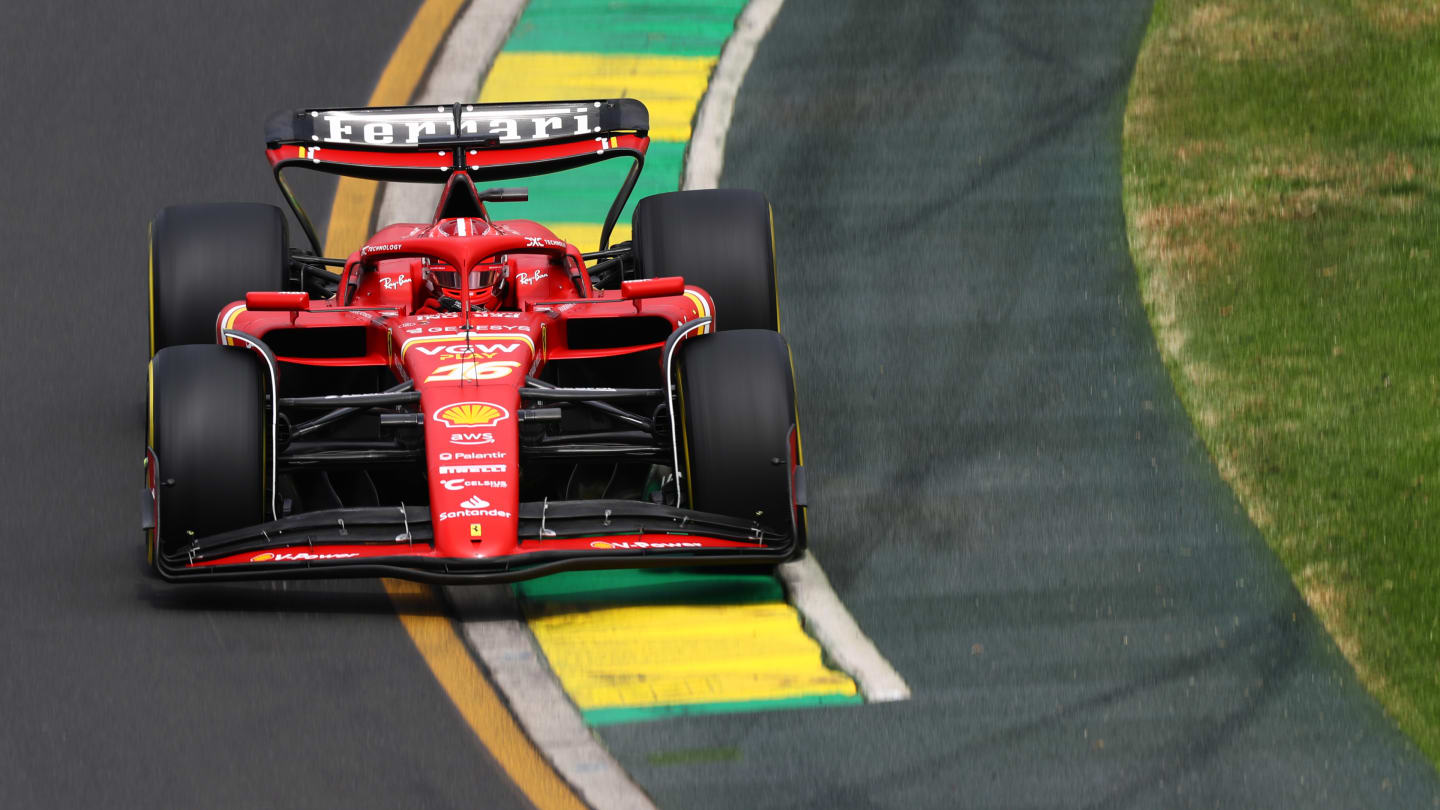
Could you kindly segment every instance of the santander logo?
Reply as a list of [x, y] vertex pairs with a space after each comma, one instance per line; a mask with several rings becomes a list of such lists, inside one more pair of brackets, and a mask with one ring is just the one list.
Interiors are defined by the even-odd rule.
[[476, 496], [472, 497], [462, 502], [460, 506], [466, 509], [484, 509], [490, 507], [490, 503]]

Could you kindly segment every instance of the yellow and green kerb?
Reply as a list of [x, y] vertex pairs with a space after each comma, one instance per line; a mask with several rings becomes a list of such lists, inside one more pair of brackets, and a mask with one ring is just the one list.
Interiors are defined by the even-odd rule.
[[[787, 601], [780, 583], [771, 576], [629, 570], [562, 574], [516, 585], [529, 625], [561, 683], [592, 726], [670, 716], [863, 702], [853, 679], [826, 665], [821, 647], [805, 632], [800, 615]], [[631, 97], [643, 101], [651, 113], [651, 142], [644, 170], [611, 238], [611, 244], [629, 239], [631, 213], [637, 199], [679, 189], [691, 124], [721, 50], [746, 0], [696, 0], [674, 5], [636, 0], [532, 0], [483, 81], [480, 102]], [[585, 250], [596, 249], [604, 218], [630, 166], [628, 161], [618, 160], [528, 180], [528, 203], [489, 203], [494, 217], [535, 219]]]
[[[692, 121], [719, 54], [745, 4], [745, 0], [715, 0], [670, 4], [633, 0], [532, 0], [487, 74], [479, 98], [483, 102], [631, 97], [643, 101], [650, 111], [651, 137], [645, 168], [611, 238], [611, 244], [629, 239], [631, 213], [637, 200], [649, 195], [678, 189]], [[596, 249], [602, 223], [631, 163], [619, 158], [577, 170], [529, 179], [530, 203], [489, 204], [496, 218], [524, 218], [539, 221], [584, 250]]]

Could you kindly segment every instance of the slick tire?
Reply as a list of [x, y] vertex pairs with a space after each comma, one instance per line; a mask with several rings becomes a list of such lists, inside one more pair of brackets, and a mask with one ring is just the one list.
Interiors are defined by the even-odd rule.
[[792, 464], [798, 464], [799, 441], [789, 348], [781, 334], [766, 330], [741, 330], [716, 333], [688, 340], [681, 349], [678, 380], [681, 412], [683, 483], [684, 502], [696, 509], [754, 521], [766, 528], [786, 533], [798, 531], [797, 553], [804, 548], [804, 509], [794, 507], [792, 497]]
[[779, 331], [771, 209], [763, 193], [738, 189], [711, 189], [673, 192], [646, 197], [637, 203], [632, 221], [634, 251], [640, 278], [683, 276], [687, 283], [707, 291], [715, 303], [714, 321], [718, 330], [761, 329]]
[[151, 355], [168, 346], [216, 342], [216, 320], [222, 306], [244, 298], [246, 292], [280, 290], [290, 286], [288, 227], [284, 213], [275, 206], [250, 202], [170, 206], [162, 210], [152, 222], [150, 244], [150, 281]]
[[264, 520], [266, 435], [263, 368], [260, 358], [247, 349], [214, 345], [187, 345], [162, 348], [151, 361], [150, 444], [156, 456], [157, 524], [157, 550], [162, 555], [181, 551], [194, 539], [258, 523]]

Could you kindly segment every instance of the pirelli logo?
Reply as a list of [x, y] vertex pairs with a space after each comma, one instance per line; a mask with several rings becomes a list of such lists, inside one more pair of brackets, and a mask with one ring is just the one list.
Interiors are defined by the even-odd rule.
[[439, 475], [450, 475], [490, 473], [502, 473], [506, 471], [508, 465], [500, 464], [489, 464], [487, 465], [469, 465], [441, 466], [439, 469]]

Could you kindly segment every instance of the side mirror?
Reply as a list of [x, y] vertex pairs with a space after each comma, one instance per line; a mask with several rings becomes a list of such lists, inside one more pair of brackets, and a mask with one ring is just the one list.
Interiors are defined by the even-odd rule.
[[301, 291], [273, 291], [271, 292], [247, 292], [245, 298], [245, 305], [248, 310], [255, 311], [308, 311], [310, 307], [310, 298], [307, 292]]
[[671, 276], [648, 279], [625, 280], [621, 284], [621, 298], [629, 300], [680, 295], [684, 293], [685, 283], [684, 278], [680, 276]]

